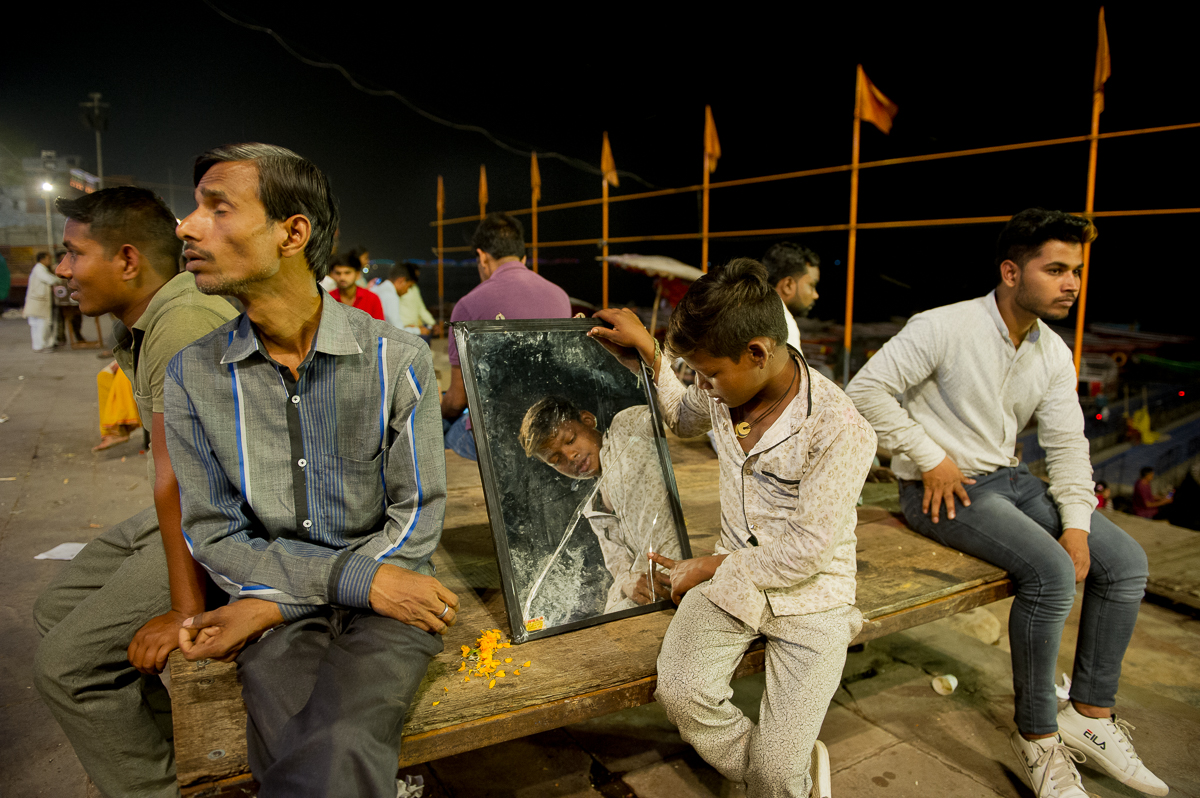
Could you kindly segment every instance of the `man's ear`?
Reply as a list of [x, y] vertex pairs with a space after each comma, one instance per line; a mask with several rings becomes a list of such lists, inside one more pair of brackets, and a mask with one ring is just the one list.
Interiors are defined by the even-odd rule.
[[776, 292], [786, 301], [792, 298], [795, 294], [798, 288], [797, 282], [794, 276], [790, 275], [780, 279], [776, 285]]
[[284, 236], [279, 249], [282, 257], [295, 257], [302, 254], [311, 236], [311, 223], [308, 218], [297, 213], [279, 224]]
[[597, 424], [597, 420], [595, 415], [589, 411], [581, 411], [581, 419], [585, 426], [595, 429]]
[[136, 280], [149, 265], [135, 246], [128, 244], [121, 246], [112, 257], [115, 262], [119, 262], [120, 273], [120, 279], [125, 282]]
[[1010, 259], [1005, 259], [1000, 266], [1000, 274], [1001, 280], [1007, 287], [1012, 288], [1016, 287], [1019, 283], [1021, 271], [1021, 267]]

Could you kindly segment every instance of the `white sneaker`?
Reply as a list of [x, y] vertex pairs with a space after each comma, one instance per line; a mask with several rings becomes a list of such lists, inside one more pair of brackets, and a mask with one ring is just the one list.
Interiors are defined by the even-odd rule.
[[1026, 740], [1017, 730], [1011, 735], [1011, 744], [1026, 777], [1038, 798], [1088, 798], [1088, 794], [1083, 788], [1082, 782], [1074, 763], [1084, 761], [1083, 756], [1063, 743], [1060, 735], [1037, 740]]
[[810, 775], [811, 783], [810, 798], [831, 798], [831, 771], [828, 751], [825, 745], [818, 740], [814, 745], [810, 760]]
[[1137, 754], [1131, 741], [1130, 734], [1134, 727], [1128, 722], [1115, 717], [1108, 719], [1094, 719], [1083, 716], [1069, 703], [1058, 714], [1057, 720], [1062, 737], [1071, 745], [1083, 751], [1086, 757], [1114, 778], [1132, 788], [1149, 795], [1166, 796], [1169, 791], [1168, 786], [1148, 769]]

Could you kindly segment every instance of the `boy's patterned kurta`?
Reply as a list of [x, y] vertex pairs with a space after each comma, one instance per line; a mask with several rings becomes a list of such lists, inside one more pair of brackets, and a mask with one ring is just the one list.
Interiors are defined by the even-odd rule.
[[[715, 604], [757, 631], [766, 601], [775, 616], [808, 614], [855, 602], [857, 500], [876, 452], [876, 435], [840, 388], [801, 364], [801, 385], [797, 395], [749, 454], [743, 452], [734, 434], [728, 406], [711, 399], [697, 386], [684, 387], [673, 374], [664, 355], [656, 382], [665, 423], [679, 436], [692, 437], [713, 428], [719, 455], [722, 535], [716, 554], [730, 553], [702, 592]], [[812, 413], [808, 413], [809, 379], [811, 383]]]

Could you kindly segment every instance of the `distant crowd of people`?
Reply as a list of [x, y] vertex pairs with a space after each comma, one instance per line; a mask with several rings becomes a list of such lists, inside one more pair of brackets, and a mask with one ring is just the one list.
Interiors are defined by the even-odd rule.
[[[247, 756], [261, 796], [394, 795], [402, 726], [417, 689], [458, 615], [459, 597], [435, 577], [430, 559], [441, 538], [447, 495], [445, 450], [476, 456], [459, 354], [451, 339], [449, 389], [441, 395], [429, 345], [420, 338], [438, 332], [414, 289], [418, 272], [402, 263], [372, 287], [359, 283], [367, 253], [332, 253], [340, 215], [328, 181], [316, 164], [282, 147], [251, 142], [201, 153], [193, 169], [197, 209], [180, 222], [152, 192], [123, 186], [55, 203], [67, 220], [58, 272], [87, 316], [111, 313], [121, 322], [113, 355], [128, 380], [154, 456], [154, 504], [102, 533], [60, 572], [37, 601], [36, 685], [98, 789], [106, 795], [179, 796], [173, 752], [159, 714], [168, 704], [158, 677], [175, 648], [190, 660], [237, 661], [247, 713]], [[637, 374], [649, 367], [663, 423], [681, 437], [712, 432], [718, 460], [722, 532], [717, 550], [686, 559], [651, 553], [677, 605], [658, 658], [656, 698], [687, 743], [750, 796], [825, 796], [831, 794], [829, 753], [817, 737], [863, 617], [856, 604], [856, 504], [880, 444], [891, 450], [905, 520], [915, 532], [1005, 569], [1016, 586], [1010, 618], [1015, 720], [1009, 757], [1040, 798], [1086, 798], [1076, 762], [1083, 760], [1147, 795], [1166, 795], [1167, 787], [1142, 761], [1114, 710], [1124, 655], [1149, 573], [1143, 549], [1097, 507], [1071, 352], [1046, 323], [1065, 317], [1078, 295], [1083, 246], [1096, 235], [1091, 221], [1062, 212], [1031, 209], [1014, 215], [996, 242], [993, 292], [917, 315], [842, 389], [806, 363], [794, 318], [816, 301], [820, 259], [799, 244], [778, 244], [760, 261], [740, 257], [698, 279], [680, 299], [660, 342], [630, 309], [602, 309], [588, 334]], [[565, 291], [526, 267], [523, 228], [511, 215], [489, 214], [473, 233], [481, 283], [456, 304], [451, 320], [566, 318], [572, 311]], [[588, 446], [567, 446], [562, 425], [529, 423], [523, 446], [562, 472], [590, 479], [604, 432], [587, 433]], [[731, 676], [748, 645], [765, 638], [766, 690], [757, 722], [732, 704]], [[1063, 630], [1080, 582], [1084, 587], [1070, 699], [1059, 707], [1054, 680]], [[1017, 434], [1037, 416], [1049, 481], [1034, 477], [1014, 454]], [[677, 358], [695, 374], [686, 386], [669, 366]]]

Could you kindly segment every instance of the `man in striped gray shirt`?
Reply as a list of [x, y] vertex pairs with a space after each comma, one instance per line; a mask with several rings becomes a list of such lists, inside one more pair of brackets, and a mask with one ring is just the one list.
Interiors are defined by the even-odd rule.
[[235, 601], [185, 621], [179, 645], [188, 659], [237, 659], [248, 713], [248, 755], [261, 796], [394, 795], [401, 725], [430, 659], [442, 650], [441, 634], [454, 622], [458, 599], [434, 578], [430, 558], [440, 539], [445, 502], [445, 468], [436, 382], [430, 351], [421, 340], [332, 299], [317, 286], [328, 267], [338, 212], [326, 178], [312, 163], [281, 147], [246, 143], [209, 150], [197, 159], [194, 172], [198, 208], [178, 225], [187, 267], [202, 292], [237, 296], [247, 312], [183, 350], [170, 362], [165, 383], [167, 444], [182, 488], [183, 527], [194, 556]]
[[[1135, 540], [1095, 509], [1090, 459], [1071, 352], [1045, 322], [1065, 319], [1079, 292], [1083, 245], [1094, 238], [1095, 228], [1082, 217], [1035, 208], [1014, 215], [997, 240], [995, 261], [1001, 281], [990, 295], [918, 314], [866, 364], [847, 387], [847, 394], [895, 456], [892, 468], [901, 479], [900, 498], [907, 522], [916, 532], [1006, 569], [1017, 587], [1008, 625], [1014, 676], [1016, 730], [1011, 739], [1018, 761], [1039, 798], [1086, 798], [1070, 751], [1083, 750], [1089, 761], [1129, 786], [1152, 795], [1167, 795], [1167, 787], [1141, 762], [1126, 733], [1127, 725], [1113, 714], [1123, 656], [1131, 638], [1148, 574], [1147, 557]], [[1085, 583], [1070, 702], [1059, 712], [1053, 679], [1064, 626], [1075, 599], [1077, 581]], [[1016, 435], [1036, 416], [1039, 442], [1046, 451], [1049, 486], [1030, 473], [1014, 454]]]

